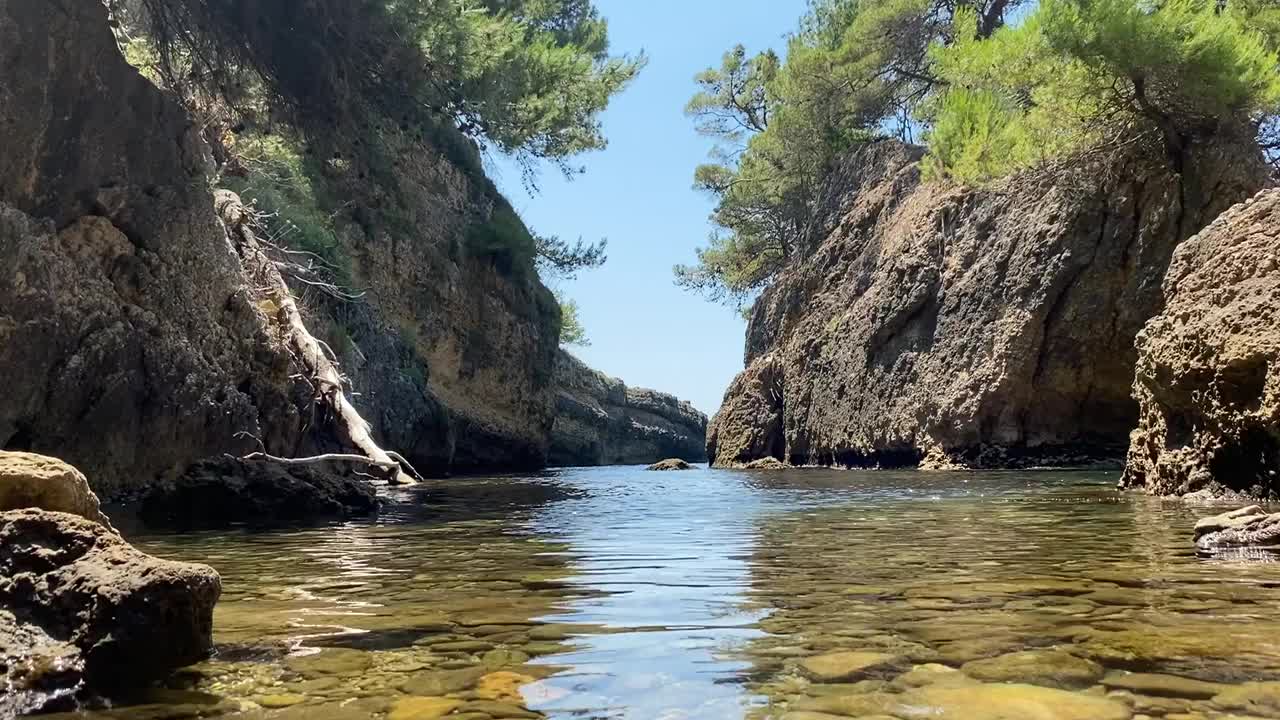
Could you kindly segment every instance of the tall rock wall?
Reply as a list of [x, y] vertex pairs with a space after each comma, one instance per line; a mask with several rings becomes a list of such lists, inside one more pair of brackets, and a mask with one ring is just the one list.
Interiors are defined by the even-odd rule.
[[0, 402], [0, 447], [54, 453], [89, 470], [99, 492], [117, 492], [203, 456], [255, 447], [235, 434], [245, 431], [278, 451], [299, 441], [302, 422], [293, 400], [288, 359], [241, 276], [239, 262], [215, 213], [207, 182], [209, 156], [185, 110], [126, 64], [119, 52], [102, 3], [90, 0], [60, 2], [0, 1], [0, 235], [0, 375], [6, 390]]
[[592, 369], [567, 352], [560, 351], [555, 365], [556, 413], [552, 431], [550, 461], [555, 466], [580, 466], [646, 464], [669, 458], [679, 458], [692, 462], [706, 461], [705, 446], [707, 418], [689, 404], [670, 395], [642, 388], [629, 388], [623, 382]]
[[[274, 334], [263, 300], [246, 278], [213, 206], [210, 153], [183, 106], [124, 62], [100, 0], [0, 0], [0, 337], [0, 377], [7, 388], [0, 402], [0, 447], [56, 454], [85, 469], [100, 493], [128, 492], [205, 456], [252, 451], [260, 440], [273, 454], [294, 455], [327, 448], [331, 441], [286, 348]], [[464, 238], [469, 225], [487, 220], [493, 204], [476, 203], [473, 182], [437, 153], [420, 146], [406, 149], [397, 168], [405, 222], [393, 227], [368, 222], [357, 206], [338, 219], [356, 287], [366, 293], [359, 303], [322, 302], [303, 283], [295, 287], [315, 335], [348, 337], [352, 345], [337, 350], [352, 381], [356, 404], [384, 446], [401, 451], [426, 472], [538, 466], [546, 462], [553, 411], [552, 370], [558, 338], [554, 301], [533, 275], [519, 275], [465, 251]]]
[[1148, 323], [1137, 339], [1138, 361], [1134, 393], [1140, 405], [1139, 425], [1133, 434], [1123, 484], [1159, 495], [1179, 495], [1200, 491], [1212, 493], [1230, 490], [1260, 497], [1280, 498], [1280, 191], [1268, 190], [1226, 213], [1177, 249], [1164, 283], [1165, 309]]
[[1187, 175], [1126, 170], [1016, 178], [999, 187], [980, 189], [920, 181], [920, 149], [887, 140], [866, 145], [848, 157], [828, 190], [829, 228], [813, 253], [785, 270], [756, 303], [748, 330], [745, 372], [732, 384], [709, 431], [708, 452], [720, 465], [773, 456], [793, 462], [852, 466], [917, 464], [991, 466], [1120, 458], [1138, 413], [1130, 392], [1137, 357], [1132, 342], [1144, 323], [1162, 308], [1161, 282], [1175, 247], [1225, 208], [1256, 191], [1264, 174], [1253, 155], [1205, 150], [1189, 161]]

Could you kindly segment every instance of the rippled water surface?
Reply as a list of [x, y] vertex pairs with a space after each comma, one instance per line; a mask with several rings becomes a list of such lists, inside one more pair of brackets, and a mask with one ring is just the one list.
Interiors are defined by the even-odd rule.
[[109, 716], [134, 718], [231, 717], [400, 720], [516, 718], [699, 718], [1051, 720], [1280, 718], [1280, 566], [1262, 557], [1196, 558], [1188, 532], [1200, 510], [1116, 492], [1108, 473], [899, 474], [824, 471], [648, 473], [636, 468], [555, 471], [538, 477], [454, 481], [396, 496], [377, 521], [281, 532], [132, 536], [142, 548], [160, 556], [209, 562], [223, 574], [224, 594], [215, 618], [218, 656]]

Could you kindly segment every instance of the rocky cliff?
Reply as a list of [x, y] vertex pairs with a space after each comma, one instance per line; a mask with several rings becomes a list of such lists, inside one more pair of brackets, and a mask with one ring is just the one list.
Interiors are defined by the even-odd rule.
[[943, 182], [921, 182], [919, 149], [886, 140], [863, 146], [847, 157], [827, 189], [827, 227], [814, 251], [784, 271], [756, 302], [748, 330], [745, 371], [732, 385], [709, 431], [708, 452], [721, 465], [771, 456], [798, 464], [988, 466], [1120, 459], [1139, 410], [1130, 393], [1137, 356], [1132, 342], [1144, 323], [1162, 308], [1161, 282], [1175, 247], [1224, 209], [1259, 189], [1264, 174], [1253, 155], [1207, 148], [1188, 159], [1184, 175], [1120, 165], [1105, 173], [1080, 171], [1017, 177], [999, 186], [977, 190]]
[[1134, 393], [1140, 405], [1139, 425], [1133, 434], [1123, 484], [1163, 495], [1231, 490], [1259, 497], [1280, 497], [1280, 291], [1280, 191], [1268, 190], [1226, 213], [1177, 249], [1164, 283], [1165, 309], [1148, 323], [1137, 339], [1138, 361]]
[[642, 388], [629, 388], [622, 381], [591, 369], [567, 352], [560, 351], [555, 366], [556, 414], [552, 430], [550, 461], [555, 466], [587, 466], [625, 464], [645, 464], [668, 458], [678, 458], [692, 462], [706, 461], [705, 445], [707, 418], [688, 403], [666, 394]]
[[[52, 452], [86, 469], [99, 493], [131, 490], [203, 457], [258, 448], [284, 455], [301, 454], [331, 444], [308, 388], [270, 318], [270, 302], [249, 282], [213, 204], [211, 154], [183, 105], [127, 65], [117, 46], [102, 2], [86, 0], [53, 3], [0, 0], [0, 259], [0, 375], [7, 387], [0, 409], [0, 448]], [[372, 222], [360, 207], [347, 207], [336, 221], [352, 266], [352, 285], [367, 292], [359, 303], [316, 302], [304, 284], [294, 288], [317, 335], [340, 335], [352, 342], [335, 350], [351, 380], [354, 400], [384, 445], [400, 450], [425, 471], [536, 466], [546, 461], [553, 408], [551, 381], [558, 336], [554, 300], [535, 278], [465, 251], [466, 231], [495, 212], [494, 195], [475, 192], [476, 180], [427, 147], [414, 147], [397, 166], [400, 224]]]

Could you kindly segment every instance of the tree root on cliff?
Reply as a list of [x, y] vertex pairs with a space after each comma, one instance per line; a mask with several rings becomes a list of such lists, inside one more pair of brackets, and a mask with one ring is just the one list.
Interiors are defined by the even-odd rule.
[[401, 455], [382, 449], [372, 437], [370, 425], [346, 398], [342, 376], [320, 342], [308, 330], [284, 279], [276, 265], [263, 251], [251, 227], [252, 216], [234, 193], [219, 190], [215, 195], [215, 208], [232, 235], [236, 251], [246, 272], [260, 284], [274, 308], [270, 315], [279, 323], [286, 342], [297, 360], [309, 375], [318, 400], [329, 408], [341, 442], [359, 451], [361, 455], [332, 454], [289, 460], [268, 455], [264, 452], [251, 454], [245, 459], [260, 458], [288, 464], [313, 464], [340, 460], [362, 462], [379, 471], [382, 479], [393, 484], [413, 484], [422, 477]]

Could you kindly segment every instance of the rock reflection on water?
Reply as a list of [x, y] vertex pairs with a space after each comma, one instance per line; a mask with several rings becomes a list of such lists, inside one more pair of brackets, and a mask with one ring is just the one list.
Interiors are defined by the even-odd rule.
[[262, 534], [208, 534], [136, 538], [150, 553], [209, 562], [223, 573], [225, 593], [216, 615], [218, 658], [179, 674], [163, 688], [111, 710], [74, 716], [136, 718], [234, 717], [275, 719], [486, 720], [504, 718], [998, 720], [1212, 720], [1280, 717], [1280, 566], [1245, 555], [1196, 558], [1186, 535], [1198, 511], [1112, 491], [1112, 477], [1097, 473], [1006, 473], [938, 475], [811, 471], [768, 473], [706, 471], [660, 474], [618, 468], [552, 472], [541, 478], [453, 482], [402, 496], [377, 522]]

